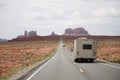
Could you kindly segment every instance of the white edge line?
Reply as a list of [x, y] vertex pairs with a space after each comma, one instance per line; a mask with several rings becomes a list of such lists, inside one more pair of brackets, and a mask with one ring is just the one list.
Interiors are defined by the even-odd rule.
[[108, 64], [100, 63], [103, 65], [105, 65], [111, 67], [118, 69], [120, 69], [120, 67], [115, 66]]
[[45, 66], [54, 58], [57, 53], [57, 51], [54, 56], [44, 64], [36, 71], [26, 80], [29, 80], [36, 74]]

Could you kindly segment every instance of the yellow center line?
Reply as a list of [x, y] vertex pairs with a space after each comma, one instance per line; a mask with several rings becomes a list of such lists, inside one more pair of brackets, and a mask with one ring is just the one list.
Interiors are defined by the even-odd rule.
[[79, 70], [82, 74], [84, 72], [83, 69], [79, 69]]

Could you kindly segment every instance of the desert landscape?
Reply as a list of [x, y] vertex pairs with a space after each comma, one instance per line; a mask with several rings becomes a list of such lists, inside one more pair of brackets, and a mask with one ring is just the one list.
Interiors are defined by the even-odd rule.
[[31, 41], [27, 42], [8, 42], [0, 43], [0, 80], [4, 80], [8, 78], [20, 70], [24, 69], [24, 68], [29, 66], [39, 61], [41, 61], [46, 58], [52, 55], [55, 51], [58, 45], [58, 42], [56, 41]]
[[[0, 80], [120, 80], [120, 0], [0, 0]], [[83, 39], [76, 39], [81, 38]]]
[[[51, 56], [54, 53], [58, 46], [59, 42], [60, 36], [50, 36], [48, 37], [35, 37], [27, 38], [22, 40], [18, 39], [14, 40], [14, 39], [10, 41], [6, 42], [0, 43], [0, 80], [4, 80], [10, 77], [14, 74], [23, 69], [31, 65], [32, 65], [37, 62], [41, 61], [46, 58]], [[120, 37], [118, 36], [87, 36], [85, 37], [93, 39], [97, 41], [97, 58], [100, 60], [112, 62], [120, 63]], [[73, 47], [73, 40], [81, 36], [73, 37], [75, 36], [62, 36], [63, 43], [68, 47], [68, 49], [72, 51], [73, 50], [72, 45]]]

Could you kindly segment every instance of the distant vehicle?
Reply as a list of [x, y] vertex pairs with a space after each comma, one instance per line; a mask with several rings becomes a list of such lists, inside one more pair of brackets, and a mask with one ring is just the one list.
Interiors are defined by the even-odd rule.
[[65, 45], [62, 46], [65, 47]]
[[79, 39], [75, 39], [73, 43], [73, 52], [75, 53], [75, 57], [74, 61], [77, 62], [87, 61], [90, 62], [94, 62], [94, 61], [96, 58], [96, 41], [92, 39], [82, 38], [77, 38]]

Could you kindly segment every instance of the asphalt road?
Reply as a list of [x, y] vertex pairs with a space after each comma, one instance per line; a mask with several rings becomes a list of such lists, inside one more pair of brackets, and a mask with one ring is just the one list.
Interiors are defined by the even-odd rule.
[[63, 47], [63, 43], [61, 42], [58, 49], [56, 53], [51, 59], [31, 73], [27, 75], [26, 76], [23, 80], [120, 80], [120, 68], [118, 63], [118, 66], [110, 64], [104, 63], [94, 62], [96, 63], [75, 63], [73, 59], [74, 59], [74, 55], [65, 47]]

